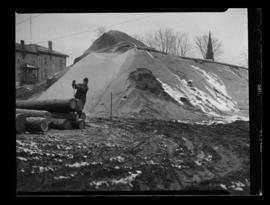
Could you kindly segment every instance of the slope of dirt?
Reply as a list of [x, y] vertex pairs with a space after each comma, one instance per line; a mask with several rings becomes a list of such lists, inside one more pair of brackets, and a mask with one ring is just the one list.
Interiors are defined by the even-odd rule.
[[79, 191], [120, 190], [124, 191], [141, 190], [225, 190], [232, 194], [240, 195], [249, 193], [249, 123], [239, 121], [224, 125], [193, 125], [161, 120], [146, 120], [115, 118], [112, 121], [100, 118], [90, 119], [85, 130], [66, 130], [62, 131], [50, 130], [45, 134], [25, 134], [17, 135], [17, 192], [40, 191]]
[[90, 81], [89, 86], [90, 91], [89, 92], [87, 98], [88, 103], [86, 107], [89, 108], [93, 102], [93, 97], [99, 98], [104, 90], [108, 85], [113, 77], [118, 71], [120, 69], [121, 65], [126, 59], [127, 53], [120, 55], [112, 53], [103, 53], [99, 54], [95, 53], [83, 59], [71, 68], [69, 72], [68, 72], [44, 93], [38, 98], [39, 100], [46, 99], [54, 99], [52, 98], [61, 99], [65, 99], [72, 98], [74, 94], [74, 91], [71, 86], [72, 80], [76, 80], [78, 83], [81, 82], [84, 77], [88, 77]]

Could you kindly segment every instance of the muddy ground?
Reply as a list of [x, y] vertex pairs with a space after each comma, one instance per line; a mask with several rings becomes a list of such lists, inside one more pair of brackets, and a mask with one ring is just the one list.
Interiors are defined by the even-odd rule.
[[166, 190], [225, 190], [234, 195], [244, 195], [249, 194], [250, 179], [249, 164], [249, 122], [240, 121], [223, 125], [195, 125], [157, 120], [115, 119], [111, 120], [99, 118], [89, 120], [86, 128], [82, 130], [50, 130], [45, 134], [25, 134], [17, 135], [16, 143], [17, 157], [17, 193], [24, 192], [69, 191], [110, 191], [119, 190], [123, 191]]

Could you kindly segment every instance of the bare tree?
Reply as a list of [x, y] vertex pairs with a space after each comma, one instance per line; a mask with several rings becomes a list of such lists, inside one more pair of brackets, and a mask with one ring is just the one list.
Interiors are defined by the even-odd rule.
[[175, 38], [175, 40], [173, 48], [173, 54], [181, 56], [187, 56], [188, 53], [191, 49], [192, 48], [190, 42], [189, 44], [189, 40], [187, 34], [182, 33], [178, 32], [174, 34]]
[[167, 53], [171, 53], [173, 49], [175, 40], [177, 38], [175, 38], [173, 30], [169, 28], [163, 29], [159, 28], [154, 34], [154, 39], [157, 49], [163, 52]]
[[139, 41], [145, 44], [145, 38], [143, 34], [136, 34], [132, 37]]
[[149, 47], [153, 48], [160, 51], [167, 53], [170, 53], [176, 55], [186, 56], [187, 54], [191, 49], [191, 45], [188, 38], [187, 34], [185, 34], [178, 32], [174, 32], [171, 28], [167, 28], [163, 29], [161, 28], [153, 32], [149, 32], [142, 34], [138, 35], [138, 34], [133, 37], [142, 42]]
[[149, 32], [141, 34], [135, 34], [133, 37], [137, 40], [143, 43], [147, 46], [151, 48], [157, 49], [156, 44], [153, 33]]
[[154, 36], [152, 32], [149, 32], [145, 34], [145, 43], [148, 47], [152, 48], [157, 49], [155, 39], [154, 41]]
[[169, 28], [165, 28], [167, 29], [161, 29], [157, 30], [154, 34], [154, 38], [157, 49], [164, 52], [173, 54], [175, 55], [186, 56], [189, 51], [190, 51], [192, 47], [189, 41], [187, 34], [186, 34], [179, 32], [175, 32], [171, 29]]
[[[209, 35], [205, 34], [202, 36], [196, 36], [194, 39], [194, 40], [196, 47], [199, 51], [205, 60], [206, 56], [208, 41], [208, 36]], [[222, 51], [222, 46], [220, 41], [216, 38], [212, 37], [212, 40], [213, 52], [216, 60], [223, 52]]]

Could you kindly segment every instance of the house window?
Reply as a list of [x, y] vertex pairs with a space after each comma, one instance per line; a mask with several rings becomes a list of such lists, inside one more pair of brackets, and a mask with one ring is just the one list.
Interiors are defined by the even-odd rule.
[[60, 67], [63, 68], [64, 66], [63, 60], [61, 58], [60, 60]]
[[21, 62], [21, 58], [19, 54], [17, 57], [17, 63], [20, 63]]
[[48, 71], [45, 67], [44, 72], [44, 78], [46, 79], [48, 76]]
[[47, 65], [47, 58], [45, 56], [44, 60], [44, 64]]

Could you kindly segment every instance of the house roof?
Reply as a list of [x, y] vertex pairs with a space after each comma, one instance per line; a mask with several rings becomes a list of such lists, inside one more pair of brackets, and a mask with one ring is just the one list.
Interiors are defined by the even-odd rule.
[[47, 48], [46, 47], [35, 44], [30, 44], [24, 45], [24, 49], [23, 49], [21, 44], [20, 43], [16, 43], [15, 46], [15, 51], [25, 52], [32, 53], [37, 53], [35, 54], [43, 53], [53, 55], [68, 57], [69, 56], [65, 54], [54, 50], [51, 51]]

